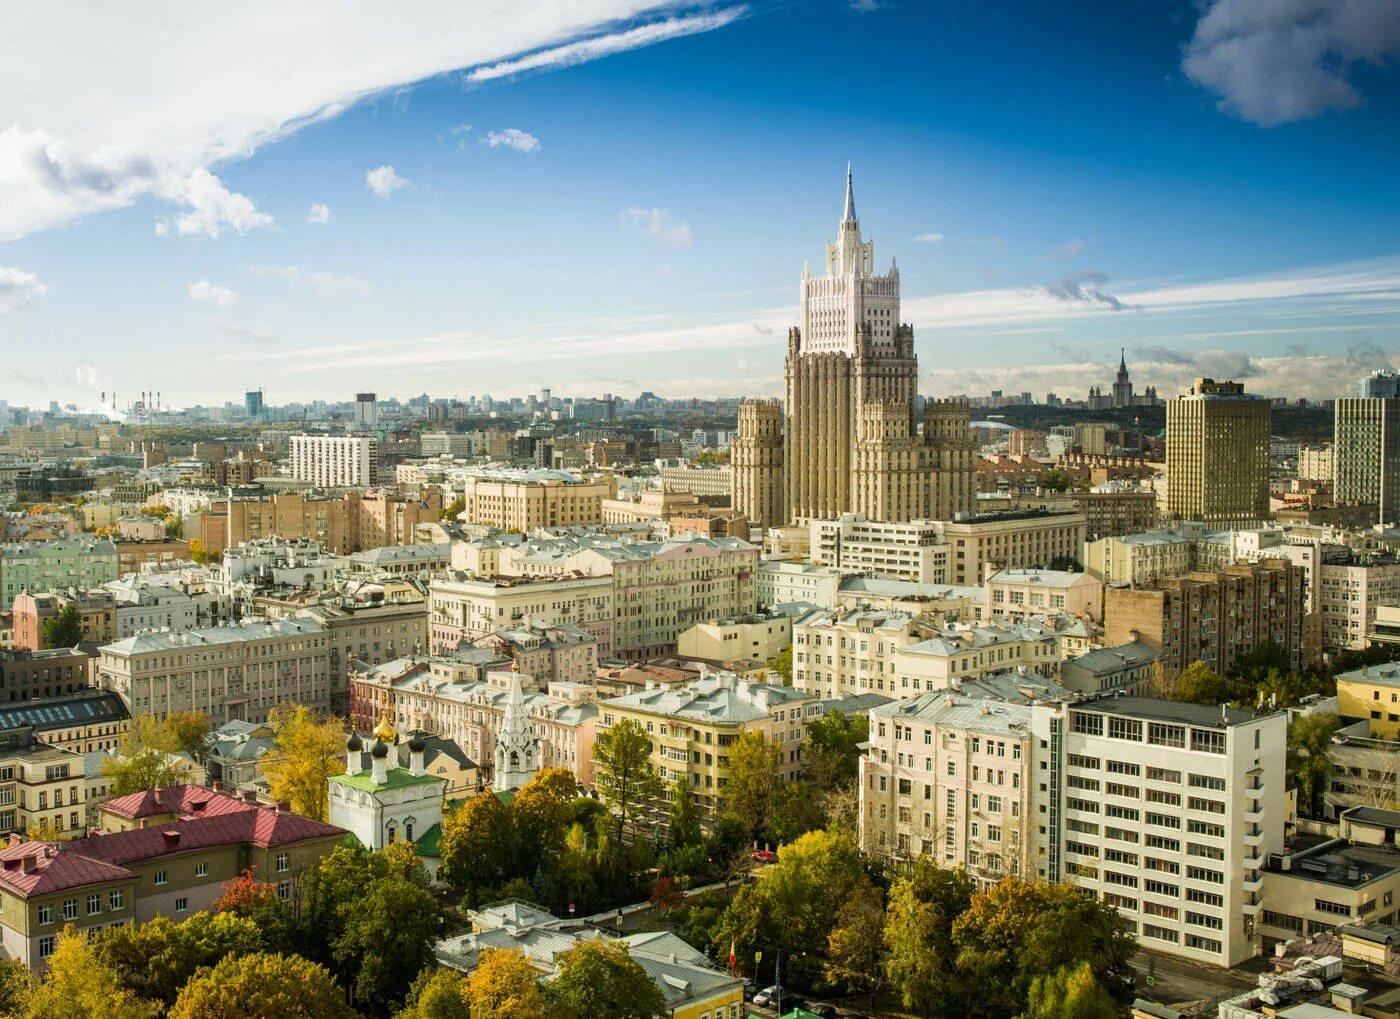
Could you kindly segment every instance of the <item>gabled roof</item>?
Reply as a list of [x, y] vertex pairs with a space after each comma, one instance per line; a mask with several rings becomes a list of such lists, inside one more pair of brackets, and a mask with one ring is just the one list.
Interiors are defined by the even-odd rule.
[[[128, 880], [136, 875], [122, 867], [62, 851], [62, 844], [26, 841], [0, 849], [0, 885], [26, 897], [40, 895], [69, 888]], [[27, 857], [31, 862], [31, 871], [24, 871], [24, 861]]]

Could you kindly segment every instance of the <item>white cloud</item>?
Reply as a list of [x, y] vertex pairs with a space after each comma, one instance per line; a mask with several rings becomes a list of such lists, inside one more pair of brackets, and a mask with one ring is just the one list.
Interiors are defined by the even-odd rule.
[[1183, 58], [1182, 68], [1191, 79], [1220, 96], [1219, 108], [1265, 127], [1308, 118], [1324, 111], [1346, 109], [1359, 105], [1363, 100], [1348, 76], [1357, 64], [1379, 64], [1400, 54], [1400, 20], [1394, 0], [1214, 0], [1199, 20]]
[[915, 235], [912, 239], [914, 243], [936, 243], [944, 240], [944, 234], [937, 232], [926, 232]]
[[338, 274], [327, 272], [315, 272], [307, 277], [310, 284], [315, 291], [323, 296], [339, 296], [369, 293], [372, 288], [368, 283], [350, 274]]
[[483, 143], [488, 144], [492, 147], [504, 146], [523, 153], [537, 152], [541, 147], [538, 138], [527, 132], [514, 128], [508, 128], [501, 131], [491, 131], [483, 138]]
[[690, 225], [673, 218], [669, 210], [664, 208], [645, 208], [634, 206], [622, 211], [619, 215], [619, 220], [622, 225], [668, 246], [689, 246], [693, 239]]
[[213, 284], [207, 280], [201, 280], [190, 285], [187, 289], [188, 296], [194, 300], [212, 304], [226, 308], [231, 306], [237, 301], [237, 296], [232, 290]]
[[47, 288], [39, 279], [36, 274], [13, 268], [0, 267], [0, 311], [12, 311], [29, 306], [32, 299], [47, 294]]
[[412, 186], [408, 180], [399, 176], [392, 165], [384, 165], [367, 171], [365, 177], [367, 186], [377, 197], [388, 198], [394, 191]]
[[332, 219], [330, 210], [328, 205], [320, 203], [313, 203], [309, 210], [306, 223], [316, 225], [328, 225]]
[[246, 269], [254, 275], [259, 277], [280, 279], [290, 284], [296, 283], [300, 277], [300, 269], [296, 266], [249, 265]]
[[[221, 168], [316, 121], [333, 117], [366, 98], [458, 69], [495, 67], [521, 53], [555, 52], [585, 38], [584, 48], [535, 66], [556, 66], [727, 24], [739, 15], [733, 11], [682, 19], [657, 15], [675, 9], [671, 0], [582, 0], [546, 5], [445, 4], [427, 7], [412, 16], [374, 0], [306, 0], [290, 6], [277, 0], [252, 0], [238, 5], [188, 4], [175, 19], [159, 6], [35, 4], [5, 26], [5, 58], [0, 61], [0, 240], [13, 239], [152, 196], [176, 208], [157, 219], [161, 233], [216, 236], [269, 226], [273, 219], [219, 179]], [[654, 20], [619, 32], [613, 27], [648, 15]], [[596, 33], [611, 31], [611, 43], [601, 45]]]
[[473, 70], [466, 76], [468, 82], [484, 82], [529, 71], [570, 66], [611, 54], [670, 39], [712, 30], [732, 23], [747, 12], [747, 7], [741, 5], [709, 13], [675, 17], [633, 28], [579, 40]]

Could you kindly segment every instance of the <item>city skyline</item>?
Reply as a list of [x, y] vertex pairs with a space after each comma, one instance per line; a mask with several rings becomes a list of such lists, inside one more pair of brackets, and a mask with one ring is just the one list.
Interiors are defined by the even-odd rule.
[[[887, 3], [695, 6], [579, 0], [559, 16], [425, 13], [408, 25], [372, 11], [303, 9], [294, 19], [254, 5], [238, 22], [206, 11], [159, 31], [129, 15], [83, 29], [50, 10], [12, 33], [0, 78], [0, 270], [1, 400], [96, 407], [99, 392], [161, 390], [168, 405], [220, 404], [261, 386], [273, 404], [375, 391], [400, 397], [553, 389], [557, 395], [772, 396], [782, 392], [783, 336], [796, 321], [801, 262], [816, 264], [839, 219], [846, 161], [879, 267], [898, 259], [924, 394], [1051, 391], [1073, 399], [1111, 380], [1123, 346], [1136, 383], [1175, 396], [1196, 374], [1237, 379], [1266, 396], [1349, 396], [1366, 370], [1392, 365], [1400, 307], [1399, 203], [1393, 184], [1400, 145], [1387, 130], [1400, 104], [1390, 58], [1399, 47], [1379, 4], [1298, 5], [1296, 21], [1245, 0], [1170, 15], [1145, 2], [1093, 15], [1005, 2], [955, 14]], [[57, 73], [41, 40], [72, 39], [108, 85], [101, 96]], [[793, 81], [790, 68], [842, 38], [829, 79]], [[268, 89], [261, 72], [295, 64], [301, 72]], [[1308, 45], [1284, 49], [1276, 41], [1308, 23]]]

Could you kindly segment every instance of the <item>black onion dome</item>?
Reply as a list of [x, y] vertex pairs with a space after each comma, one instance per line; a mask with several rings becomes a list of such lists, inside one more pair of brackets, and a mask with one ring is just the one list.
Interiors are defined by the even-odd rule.
[[425, 751], [425, 743], [420, 736], [415, 735], [410, 741], [408, 746], [411, 753], [421, 753]]
[[363, 748], [363, 742], [358, 734], [352, 732], [346, 743], [346, 749], [351, 752], [360, 752]]
[[372, 757], [382, 759], [388, 757], [388, 747], [383, 741], [376, 741], [370, 752]]

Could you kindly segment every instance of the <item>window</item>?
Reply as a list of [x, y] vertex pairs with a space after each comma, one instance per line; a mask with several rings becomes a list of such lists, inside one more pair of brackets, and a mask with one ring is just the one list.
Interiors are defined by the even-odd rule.
[[1180, 844], [1178, 840], [1154, 834], [1149, 834], [1146, 838], [1146, 843], [1149, 847], [1174, 852], [1180, 852]]
[[1179, 807], [1181, 803], [1181, 796], [1177, 793], [1163, 791], [1150, 788], [1146, 790], [1146, 798], [1148, 802]]
[[1209, 812], [1219, 814], [1224, 814], [1226, 810], [1224, 802], [1215, 800], [1198, 797], [1188, 797], [1188, 809]]
[[1107, 769], [1110, 773], [1137, 777], [1140, 773], [1140, 766], [1135, 763], [1125, 762], [1110, 760], [1107, 765]]
[[1350, 907], [1345, 904], [1334, 902], [1329, 900], [1315, 899], [1315, 908], [1317, 911], [1329, 913], [1342, 916], [1350, 916], [1351, 912]]
[[87, 915], [91, 916], [101, 912], [101, 894], [90, 894], [87, 898]]
[[1227, 735], [1224, 731], [1205, 730], [1192, 728], [1191, 733], [1191, 747], [1192, 751], [1224, 755], [1227, 751]]
[[38, 912], [38, 924], [43, 925], [53, 924], [54, 920], [54, 908], [52, 904], [46, 904], [39, 907]]
[[1207, 789], [1217, 791], [1225, 791], [1226, 787], [1226, 782], [1224, 778], [1191, 774], [1189, 777], [1189, 785], [1194, 788]]
[[1176, 897], [1180, 894], [1178, 886], [1152, 879], [1145, 879], [1144, 884], [1144, 890], [1149, 893], [1172, 897]]
[[1217, 940], [1200, 936], [1188, 932], [1185, 936], [1185, 943], [1187, 947], [1216, 954], [1220, 953], [1222, 949], [1221, 943]]
[[175, 909], [176, 913], [188, 911], [188, 900], [184, 897], [178, 897], [175, 901]]
[[277, 853], [276, 860], [276, 872], [283, 873], [289, 870], [289, 855], [285, 852]]
[[1186, 730], [1184, 726], [1153, 722], [1149, 724], [1148, 733], [1148, 743], [1156, 745], [1178, 748], [1186, 748]]
[[1186, 897], [1188, 901], [1216, 907], [1223, 907], [1224, 901], [1223, 896], [1218, 894], [1195, 889], [1187, 889]]
[[198, 878], [201, 877], [206, 877], [208, 874], [208, 863], [199, 863], [195, 865], [194, 875]]
[[1192, 866], [1188, 866], [1187, 871], [1187, 876], [1189, 879], [1208, 882], [1218, 884], [1224, 884], [1223, 874], [1221, 872], [1204, 868]]
[[1187, 830], [1192, 833], [1221, 838], [1225, 838], [1225, 829], [1223, 825], [1191, 819], [1187, 822]]
[[1144, 923], [1142, 930], [1143, 936], [1166, 942], [1175, 944], [1178, 940], [1177, 931], [1161, 927], [1151, 924]]
[[40, 938], [38, 942], [38, 952], [40, 958], [47, 958], [53, 954], [56, 944], [56, 936], [49, 935]]
[[112, 890], [109, 895], [109, 911], [117, 911], [124, 908], [124, 894], [122, 890]]
[[1110, 826], [1106, 826], [1104, 830], [1104, 834], [1106, 838], [1137, 844], [1139, 841], [1139, 836], [1137, 832]]
[[1142, 741], [1142, 724], [1140, 720], [1117, 717], [1109, 717], [1108, 734], [1110, 738], [1138, 742]]
[[154, 872], [153, 883], [158, 886], [163, 885], [167, 883], [168, 876], [166, 870], [159, 870]]
[[1149, 780], [1163, 782], [1178, 784], [1181, 782], [1181, 772], [1152, 767], [1147, 768], [1146, 776]]
[[65, 921], [71, 921], [76, 919], [78, 914], [76, 899], [66, 899], [62, 905], [62, 916]]
[[1076, 754], [1069, 754], [1067, 759], [1070, 766], [1085, 769], [1096, 770], [1100, 768], [1100, 759], [1093, 757], [1089, 757]]
[[285, 901], [291, 899], [291, 881], [287, 880], [277, 882], [277, 893], [279, 898]]

